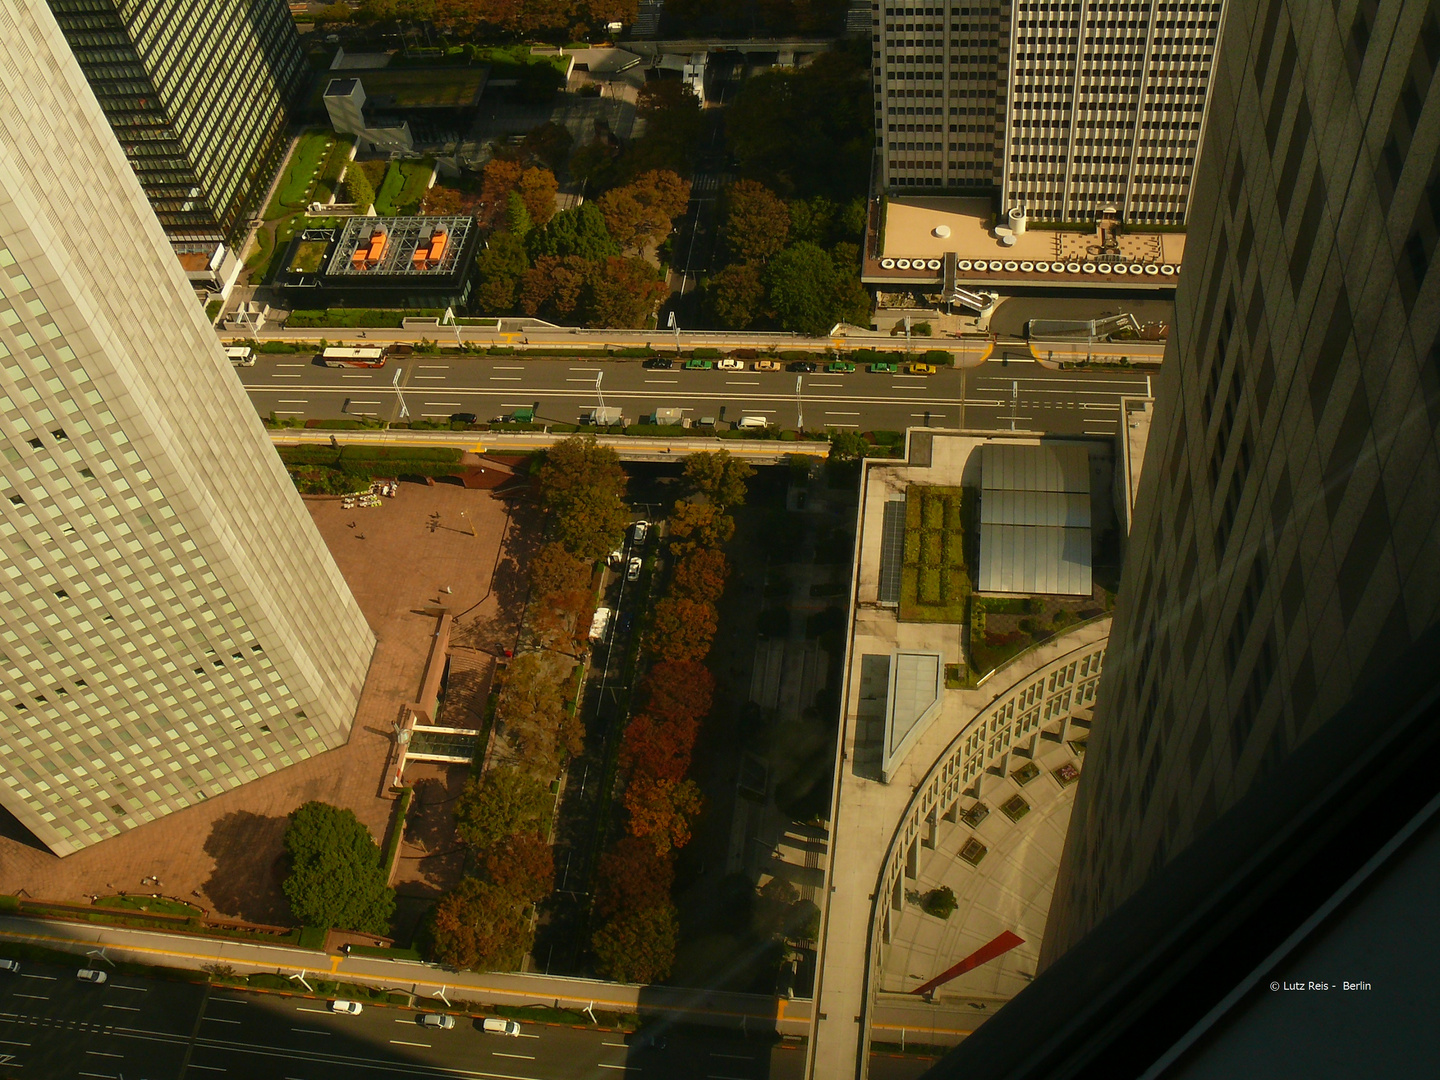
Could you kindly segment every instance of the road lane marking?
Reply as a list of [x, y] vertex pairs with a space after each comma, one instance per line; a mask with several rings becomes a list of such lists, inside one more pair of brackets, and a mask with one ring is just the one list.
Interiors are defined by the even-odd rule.
[[108, 1057], [113, 1058], [123, 1058], [125, 1055], [117, 1053], [92, 1050], [86, 1050], [85, 1052], [87, 1055]]
[[49, 981], [56, 981], [58, 977], [48, 976], [38, 974], [22, 973], [20, 977], [25, 978]]
[[827, 410], [824, 415], [848, 415], [857, 416], [861, 414], [857, 411], [831, 411]]
[[495, 376], [493, 375], [489, 377], [491, 381], [523, 381], [522, 377], [516, 376]]
[[30, 1042], [7, 1040], [0, 1040], [0, 1044], [27, 1047], [31, 1046]]
[[148, 987], [134, 986], [112, 982], [110, 985], [113, 989], [134, 991], [137, 992], [148, 992]]
[[593, 384], [595, 380], [591, 379], [567, 377], [566, 382], [576, 383]]
[[231, 1024], [240, 1024], [241, 1021], [225, 1018], [205, 1016], [201, 1020]]
[[312, 366], [304, 363], [285, 362], [281, 362], [276, 365], [278, 367], [303, 367]]
[[625, 1043], [605, 1042], [600, 1045], [614, 1047], [628, 1048], [628, 1044]]
[[140, 1007], [136, 1007], [110, 1004], [102, 1004], [102, 1008], [113, 1009], [127, 1011], [141, 1011]]
[[753, 1061], [754, 1057], [750, 1055], [744, 1055], [730, 1054], [712, 1051], [709, 1056], [727, 1059], [736, 1060]]
[[344, 374], [340, 377], [348, 379], [371, 379], [374, 377], [369, 374]]
[[518, 1037], [531, 1038], [537, 1039], [541, 1037], [537, 1034], [528, 1034], [521, 1032]]
[[726, 380], [726, 385], [760, 385], [759, 380]]
[[457, 406], [461, 404], [461, 402], [437, 402], [427, 401], [422, 403], [427, 406]]
[[448, 376], [417, 375], [413, 377], [416, 380], [444, 380], [448, 378]]
[[325, 1009], [297, 1006], [295, 1011], [318, 1013], [329, 1015], [334, 1011], [326, 1007]]
[[119, 1080], [112, 1074], [101, 1074], [85, 1071], [81, 1071], [76, 1074], [83, 1077], [101, 1078], [99, 1080]]
[[309, 399], [279, 399], [279, 403], [307, 404]]
[[515, 1054], [506, 1052], [492, 1051], [492, 1056], [497, 1056], [530, 1060], [535, 1060], [534, 1056], [532, 1055]]
[[506, 366], [496, 365], [494, 370], [503, 370], [507, 371], [516, 370], [525, 370], [525, 366], [521, 365]]
[[196, 1064], [192, 1062], [188, 1064], [187, 1069], [198, 1069], [206, 1071], [227, 1072], [227, 1068]]
[[432, 1044], [428, 1044], [401, 1040], [392, 1039], [388, 1041], [392, 1044], [426, 1048], [431, 1048]]
[[647, 379], [643, 381], [648, 385], [652, 384], [661, 385], [678, 385], [680, 380], [676, 379], [665, 380], [663, 379]]
[[251, 1003], [249, 999], [239, 999], [212, 995], [210, 1000], [215, 1001], [223, 1001], [237, 1003], [249, 1004]]
[[40, 1000], [50, 1000], [49, 996], [43, 995], [26, 994], [17, 992], [12, 996], [19, 998], [24, 998]]
[[420, 370], [448, 370], [449, 365], [417, 365]]
[[601, 1063], [597, 1063], [597, 1067], [611, 1069], [625, 1070], [632, 1069], [639, 1071], [639, 1067], [626, 1064], [620, 1065]]
[[[321, 1029], [309, 1029], [297, 1027], [290, 1027], [292, 1032], [313, 1034], [329, 1036], [334, 1033]], [[306, 1010], [309, 1011], [318, 1011], [316, 1010]]]

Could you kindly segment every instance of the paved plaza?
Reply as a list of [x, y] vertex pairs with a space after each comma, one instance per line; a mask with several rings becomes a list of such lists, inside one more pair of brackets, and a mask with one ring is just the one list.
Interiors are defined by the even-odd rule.
[[[153, 891], [198, 903], [215, 914], [265, 923], [288, 923], [288, 908], [280, 890], [284, 818], [298, 804], [315, 799], [352, 809], [380, 842], [386, 834], [394, 804], [387, 796], [385, 767], [392, 743], [392, 723], [417, 695], [436, 620], [432, 612], [443, 603], [457, 615], [452, 643], [495, 654], [513, 644], [525, 584], [517, 562], [527, 539], [500, 497], [454, 485], [406, 483], [378, 508], [344, 510], [338, 500], [307, 500], [311, 513], [379, 641], [348, 744], [60, 860], [41, 847], [11, 818], [0, 822], [0, 892], [74, 903], [88, 896]], [[446, 799], [447, 777], [432, 776], [424, 794]], [[421, 854], [407, 843], [407, 854]]]

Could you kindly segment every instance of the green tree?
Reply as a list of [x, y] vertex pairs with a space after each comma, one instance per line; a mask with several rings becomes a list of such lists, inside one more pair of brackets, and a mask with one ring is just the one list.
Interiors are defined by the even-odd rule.
[[610, 190], [600, 197], [598, 204], [610, 235], [623, 246], [640, 249], [649, 244], [658, 243], [671, 233], [674, 219], [685, 212], [690, 196], [690, 183], [670, 170], [652, 170], [639, 176], [628, 185]]
[[841, 462], [856, 460], [864, 457], [869, 448], [869, 443], [857, 433], [849, 431], [838, 431], [831, 435], [828, 459]]
[[290, 813], [283, 841], [291, 868], [282, 886], [295, 918], [305, 926], [334, 927], [376, 934], [387, 934], [394, 909], [394, 892], [387, 885], [388, 867], [382, 866], [380, 849], [353, 811], [313, 800], [299, 807]]
[[620, 254], [620, 247], [610, 235], [600, 210], [593, 203], [587, 202], [575, 208], [555, 214], [544, 227], [533, 231], [529, 236], [528, 250], [533, 261], [544, 256], [578, 256], [590, 261]]
[[595, 931], [591, 942], [598, 972], [604, 977], [623, 982], [646, 984], [657, 982], [668, 976], [673, 966], [678, 936], [678, 918], [674, 904], [667, 902], [662, 905], [620, 912], [606, 921]]
[[610, 257], [602, 263], [593, 264], [588, 275], [584, 301], [585, 324], [594, 327], [642, 329], [653, 314], [657, 305], [669, 291], [662, 272], [645, 259]]
[[548, 831], [548, 820], [553, 800], [546, 786], [528, 774], [513, 766], [502, 766], [491, 770], [482, 777], [468, 780], [455, 808], [455, 830], [461, 841], [478, 850], [484, 850], [512, 836], [531, 831]]
[[695, 452], [685, 458], [683, 475], [685, 480], [694, 492], [704, 495], [710, 503], [721, 508], [744, 505], [748, 480], [756, 474], [754, 468], [746, 462], [732, 456], [728, 450]]
[[670, 534], [673, 549], [678, 556], [695, 547], [719, 547], [728, 542], [733, 535], [735, 527], [734, 519], [714, 505], [697, 503], [677, 502], [670, 520]]
[[868, 323], [869, 297], [850, 261], [854, 246], [846, 244], [837, 245], [835, 257], [808, 241], [789, 246], [772, 260], [765, 272], [769, 303], [783, 328], [809, 335], [825, 334], [834, 323], [842, 321]]
[[709, 277], [703, 285], [702, 306], [707, 318], [724, 329], [741, 330], [749, 328], [764, 312], [765, 292], [759, 265], [747, 263], [730, 264]]
[[629, 518], [629, 512], [622, 500], [626, 479], [615, 450], [597, 445], [593, 437], [574, 436], [550, 447], [537, 474], [540, 499], [548, 514], [552, 537], [574, 555], [589, 560], [599, 558], [618, 546]]
[[506, 313], [515, 308], [517, 288], [528, 267], [524, 246], [518, 237], [509, 233], [497, 233], [492, 235], [476, 260], [476, 285], [474, 301], [483, 312]]
[[524, 765], [534, 776], [547, 777], [557, 774], [560, 762], [560, 740], [565, 708], [564, 691], [573, 662], [565, 657], [549, 651], [531, 651], [516, 657], [507, 667], [496, 707], [496, 717], [505, 723], [507, 736], [519, 752]]
[[527, 236], [534, 226], [531, 216], [524, 201], [519, 192], [511, 191], [506, 198], [505, 222], [508, 232], [522, 241]]
[[345, 169], [344, 183], [352, 203], [354, 203], [359, 213], [363, 214], [374, 204], [375, 190], [368, 177], [358, 163], [352, 161]]
[[467, 876], [454, 890], [442, 897], [433, 910], [430, 922], [430, 958], [436, 962], [462, 968], [485, 970], [517, 970], [531, 944], [532, 933], [525, 903], [500, 885]]
[[689, 88], [679, 81], [661, 79], [647, 82], [638, 93], [636, 108], [637, 119], [644, 121], [644, 135], [632, 142], [620, 162], [620, 174], [632, 177], [651, 170], [666, 170], [683, 175], [689, 174], [694, 166], [705, 127], [699, 100]]

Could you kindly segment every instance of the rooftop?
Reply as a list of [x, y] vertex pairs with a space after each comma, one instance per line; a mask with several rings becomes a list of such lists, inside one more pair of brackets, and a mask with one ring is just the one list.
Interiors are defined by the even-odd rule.
[[468, 242], [474, 229], [474, 218], [465, 215], [435, 216], [416, 215], [390, 218], [357, 216], [347, 219], [329, 255], [325, 275], [334, 278], [369, 278], [400, 275], [445, 278], [455, 273], [470, 246]]
[[954, 282], [961, 285], [1030, 284], [1171, 291], [1175, 286], [1186, 246], [1184, 233], [1136, 231], [1122, 228], [1101, 236], [1098, 229], [1062, 229], [1025, 222], [1018, 232], [1001, 222], [1004, 232], [997, 233], [993, 203], [985, 197], [891, 197], [873, 208], [862, 276], [866, 283], [907, 287], [944, 284], [946, 257], [954, 260]]
[[358, 80], [354, 78], [337, 78], [330, 81], [324, 91], [325, 96], [348, 96], [353, 93]]

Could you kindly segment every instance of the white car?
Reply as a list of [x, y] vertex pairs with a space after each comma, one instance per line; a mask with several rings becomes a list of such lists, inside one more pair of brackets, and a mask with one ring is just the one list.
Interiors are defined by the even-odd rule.
[[9, 959], [0, 959], [0, 972], [18, 973], [20, 969], [20, 965], [17, 961]]
[[717, 365], [718, 369], [725, 370], [745, 370], [745, 365], [744, 361], [731, 358], [725, 358], [718, 361]]
[[108, 982], [108, 976], [106, 972], [94, 969], [78, 969], [76, 979], [98, 985]]
[[643, 564], [641, 558], [637, 557], [633, 557], [629, 559], [626, 575], [627, 582], [633, 582], [637, 581], [641, 573]]
[[643, 544], [648, 534], [649, 522], [644, 520], [640, 520], [634, 523], [633, 530], [633, 540], [635, 544]]
[[455, 1025], [455, 1019], [452, 1015], [437, 1013], [426, 1013], [420, 1015], [417, 1022], [420, 1026], [444, 1030], [452, 1030]]
[[358, 1015], [363, 1011], [363, 1007], [360, 1002], [338, 999], [330, 1002], [330, 1009], [333, 1013], [349, 1015]]
[[490, 1034], [496, 1034], [514, 1037], [519, 1037], [521, 1033], [520, 1025], [517, 1021], [503, 1018], [485, 1018], [482, 1023], [482, 1032]]

